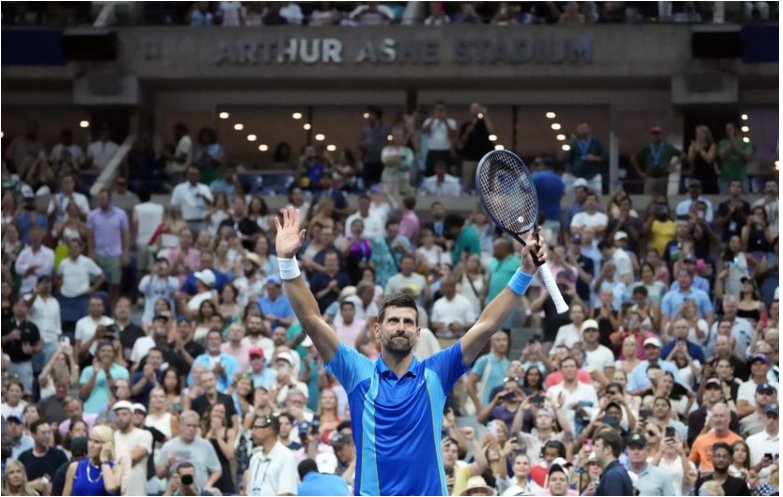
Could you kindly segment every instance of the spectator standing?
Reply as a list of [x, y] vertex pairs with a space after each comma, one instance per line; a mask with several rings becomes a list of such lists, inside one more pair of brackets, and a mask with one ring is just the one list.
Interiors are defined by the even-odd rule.
[[[729, 407], [724, 403], [717, 403], [712, 408], [709, 423], [711, 430], [698, 436], [693, 443], [689, 457], [692, 462], [698, 466], [701, 471], [707, 472], [716, 470], [720, 472], [723, 466], [722, 464], [717, 468], [713, 467], [714, 444], [723, 443], [729, 445], [742, 438], [737, 434], [729, 429], [729, 424], [731, 419]], [[726, 462], [726, 470], [731, 463], [731, 454], [729, 451], [729, 456]]]
[[460, 179], [447, 173], [447, 163], [443, 161], [437, 161], [434, 166], [434, 174], [425, 178], [422, 182], [419, 190], [421, 194], [441, 196], [459, 196], [461, 193]]
[[26, 163], [29, 157], [36, 157], [41, 152], [45, 151], [45, 146], [38, 136], [38, 125], [37, 121], [28, 121], [25, 130], [25, 134], [14, 138], [5, 153], [5, 157], [16, 169], [17, 174], [21, 177], [25, 177], [29, 166]]
[[379, 183], [384, 167], [381, 158], [382, 149], [387, 143], [391, 129], [382, 122], [383, 111], [377, 107], [369, 107], [366, 112], [368, 123], [361, 132], [359, 138], [359, 148], [362, 153], [364, 187], [368, 189], [372, 186]]
[[602, 240], [603, 235], [607, 228], [609, 219], [607, 215], [598, 211], [599, 200], [597, 194], [593, 192], [586, 193], [584, 204], [584, 211], [576, 214], [572, 219], [570, 225], [571, 234], [578, 234], [584, 236], [584, 229], [590, 229], [594, 232], [596, 240]]
[[161, 204], [150, 201], [151, 197], [149, 189], [141, 188], [138, 192], [140, 202], [134, 206], [131, 213], [130, 228], [135, 245], [137, 260], [137, 267], [140, 272], [147, 273], [153, 264], [154, 253], [150, 246], [153, 235], [163, 220], [164, 208]]
[[532, 175], [533, 180], [540, 199], [539, 210], [544, 214], [546, 219], [543, 224], [543, 226], [550, 229], [554, 233], [558, 233], [560, 229], [561, 209], [561, 199], [564, 193], [565, 187], [561, 176], [553, 172], [551, 167], [552, 165], [550, 157], [544, 158], [536, 158], [533, 165], [534, 171]]
[[244, 494], [249, 496], [297, 494], [297, 467], [293, 452], [277, 440], [280, 432], [280, 422], [277, 416], [264, 415], [266, 416], [257, 416], [252, 425], [252, 433], [254, 445], [260, 448], [250, 459], [249, 467], [243, 478]]
[[600, 194], [602, 190], [602, 165], [604, 152], [601, 142], [592, 135], [590, 126], [587, 121], [582, 121], [577, 124], [575, 136], [565, 157], [566, 171], [563, 176], [566, 192], [572, 191], [576, 185], [575, 181], [579, 178], [586, 180], [588, 188], [592, 191]]
[[428, 151], [425, 166], [425, 174], [429, 176], [433, 175], [435, 171], [435, 165], [439, 162], [450, 163], [453, 142], [458, 136], [458, 128], [455, 120], [447, 116], [447, 109], [445, 103], [439, 100], [435, 104], [433, 110], [432, 115], [423, 122], [422, 128], [422, 132], [428, 136]]
[[481, 255], [481, 250], [479, 236], [474, 226], [465, 223], [465, 219], [461, 214], [455, 213], [449, 213], [444, 220], [444, 226], [446, 237], [455, 240], [452, 252], [452, 266], [456, 266], [462, 259], [463, 253]]
[[698, 202], [703, 202], [706, 206], [707, 209], [704, 218], [707, 223], [713, 223], [713, 206], [710, 200], [702, 196], [702, 182], [698, 179], [691, 179], [688, 188], [688, 197], [677, 205], [676, 214], [679, 217], [688, 215]]
[[[88, 315], [80, 319], [76, 322], [74, 338], [74, 350], [78, 361], [81, 365], [88, 364], [96, 354], [97, 344], [108, 335], [115, 335], [106, 329], [114, 324], [113, 320], [107, 316], [104, 316], [105, 308], [104, 302], [100, 297], [94, 296], [89, 299], [88, 306]], [[117, 338], [116, 334], [113, 338]]]
[[727, 473], [732, 462], [734, 452], [729, 443], [719, 442], [712, 445], [708, 449], [714, 463], [714, 467], [712, 473], [706, 476], [700, 476], [695, 483], [695, 492], [699, 495], [701, 495], [700, 489], [708, 482], [713, 481], [721, 485], [726, 496], [750, 496], [747, 483], [742, 479], [734, 477]]
[[71, 129], [66, 128], [61, 131], [60, 136], [60, 142], [53, 147], [50, 154], [50, 163], [70, 162], [79, 167], [82, 165], [85, 160], [85, 155], [83, 149], [78, 145], [73, 142], [73, 133]]
[[408, 195], [403, 198], [401, 208], [400, 235], [408, 239], [411, 249], [415, 251], [418, 244], [420, 232], [420, 221], [415, 211], [416, 203], [416, 198], [412, 195]]
[[358, 211], [348, 217], [345, 222], [345, 237], [351, 236], [351, 228], [354, 221], [358, 219], [362, 221], [364, 229], [362, 233], [362, 238], [369, 238], [384, 234], [384, 226], [382, 221], [376, 216], [370, 213], [371, 197], [366, 194], [362, 194], [358, 200]]
[[47, 214], [49, 218], [49, 224], [53, 226], [66, 220], [68, 207], [71, 203], [75, 203], [79, 209], [79, 213], [82, 219], [86, 219], [90, 210], [88, 198], [83, 194], [75, 191], [76, 179], [73, 173], [65, 173], [60, 180], [61, 191], [51, 197], [47, 209]]
[[728, 243], [732, 236], [741, 236], [742, 227], [746, 225], [748, 216], [750, 215], [750, 204], [742, 198], [743, 190], [743, 183], [739, 180], [732, 180], [727, 183], [727, 187], [729, 198], [725, 201], [719, 204], [717, 214], [717, 224], [722, 234], [721, 242]]
[[125, 211], [111, 204], [110, 193], [108, 189], [102, 189], [97, 197], [99, 207], [91, 211], [87, 218], [88, 234], [88, 251], [90, 258], [96, 261], [103, 272], [110, 289], [110, 299], [112, 303], [116, 302], [122, 278], [123, 269], [130, 264], [130, 235], [128, 219]]
[[768, 180], [765, 184], [764, 197], [753, 203], [752, 207], [763, 207], [767, 216], [767, 221], [772, 228], [774, 236], [778, 236], [779, 230], [779, 188], [777, 180]]
[[182, 211], [184, 218], [191, 230], [196, 234], [207, 227], [204, 220], [208, 207], [213, 203], [213, 196], [207, 185], [199, 182], [200, 168], [195, 165], [190, 165], [186, 171], [186, 181], [179, 184], [173, 189], [171, 200], [171, 205], [180, 207]]
[[630, 464], [630, 471], [636, 474], [638, 478], [635, 486], [639, 491], [639, 495], [652, 496], [669, 496], [678, 495], [679, 489], [675, 492], [669, 472], [656, 466], [648, 462], [648, 447], [646, 435], [642, 432], [634, 432], [630, 437], [627, 444], [628, 453], [628, 457]]
[[104, 123], [99, 126], [98, 139], [90, 144], [87, 151], [87, 156], [86, 165], [99, 172], [103, 171], [119, 149], [119, 145], [111, 140], [111, 130], [108, 124]]
[[443, 338], [460, 337], [475, 324], [477, 317], [475, 310], [471, 303], [467, 298], [460, 294], [456, 293], [456, 281], [451, 277], [441, 282], [440, 292], [443, 296], [434, 303], [431, 318], [430, 326], [434, 332]]
[[164, 170], [167, 175], [175, 180], [179, 180], [180, 176], [186, 171], [192, 162], [193, 154], [193, 142], [189, 135], [187, 126], [183, 123], [179, 123], [174, 125], [174, 136], [176, 144], [173, 153], [164, 151], [164, 157], [167, 162]]
[[39, 228], [47, 232], [49, 224], [46, 217], [38, 212], [35, 201], [36, 197], [32, 190], [26, 188], [22, 193], [23, 204], [22, 208], [17, 215], [16, 220], [19, 230], [19, 239], [26, 244], [30, 244], [30, 233], [35, 228]]
[[741, 137], [739, 131], [738, 127], [734, 122], [730, 122], [725, 125], [726, 137], [718, 143], [718, 155], [720, 159], [720, 176], [719, 185], [721, 194], [726, 194], [732, 181], [739, 181], [741, 184], [741, 191], [745, 193], [749, 192], [747, 164], [753, 160], [754, 152], [754, 146], [747, 137]]
[[[199, 130], [197, 137], [197, 145], [194, 152], [193, 159], [193, 165], [196, 165], [200, 171], [200, 182], [207, 185], [220, 178], [220, 169], [223, 164], [225, 157], [223, 147], [217, 142], [217, 134], [212, 128], [204, 127]], [[213, 202], [210, 196], [209, 203]]]
[[194, 479], [196, 487], [200, 488], [204, 491], [209, 491], [222, 475], [221, 465], [213, 447], [210, 442], [198, 436], [199, 430], [199, 415], [193, 411], [184, 411], [180, 416], [180, 432], [178, 436], [166, 442], [156, 454], [155, 459], [155, 465], [156, 473], [159, 478], [167, 478], [175, 472], [181, 464], [191, 463], [195, 469]]
[[114, 441], [117, 457], [117, 464], [122, 465], [121, 491], [122, 495], [146, 495], [145, 487], [147, 482], [148, 464], [148, 459], [152, 453], [153, 437], [151, 432], [134, 426], [131, 421], [134, 406], [129, 401], [120, 401], [115, 403], [112, 409], [115, 415], [117, 430], [114, 434]]
[[651, 139], [649, 145], [644, 147], [631, 157], [631, 163], [639, 177], [644, 180], [644, 194], [649, 195], [667, 195], [667, 190], [670, 174], [675, 171], [680, 159], [682, 152], [663, 140], [664, 131], [661, 126], [655, 126], [650, 129]]
[[45, 234], [43, 227], [34, 226], [30, 229], [29, 236], [29, 245], [24, 247], [16, 259], [15, 268], [16, 273], [21, 279], [21, 284], [19, 290], [19, 294], [27, 294], [35, 291], [37, 286], [38, 279], [42, 277], [50, 277], [54, 269], [55, 255], [53, 250], [43, 245]]
[[469, 374], [467, 384], [467, 392], [474, 405], [477, 413], [490, 402], [493, 388], [501, 386], [509, 365], [508, 353], [509, 347], [509, 334], [501, 330], [493, 334], [490, 340], [490, 352], [478, 358]]
[[[462, 177], [462, 188], [469, 193], [475, 190], [475, 175], [478, 163], [482, 157], [493, 149], [493, 145], [489, 138], [489, 134], [494, 134], [494, 128], [486, 107], [477, 102], [472, 102], [469, 109], [470, 120], [462, 124], [459, 131], [458, 147], [462, 163], [461, 167]], [[443, 7], [436, 7], [435, 13], [443, 13]], [[436, 18], [445, 20], [448, 24], [449, 18], [444, 15]]]
[[28, 306], [22, 297], [17, 297], [12, 306], [13, 317], [9, 320], [2, 323], [2, 336], [3, 352], [8, 355], [10, 362], [7, 367], [9, 372], [16, 374], [23, 387], [26, 394], [33, 394], [33, 370], [32, 359], [34, 355], [42, 351], [43, 345], [38, 327], [28, 319]]
[[84, 496], [106, 496], [113, 495], [120, 489], [121, 467], [113, 461], [115, 455], [114, 446], [114, 433], [110, 427], [103, 425], [94, 428], [90, 434], [88, 444], [88, 457], [80, 461], [71, 463], [67, 471], [65, 484], [63, 490], [63, 495]]
[[599, 407], [599, 401], [595, 390], [592, 385], [588, 385], [579, 380], [577, 376], [578, 370], [578, 365], [575, 359], [569, 356], [562, 360], [559, 367], [563, 377], [563, 381], [548, 389], [547, 394], [553, 399], [560, 399], [561, 394], [563, 397], [563, 406], [567, 406], [568, 410], [566, 414], [566, 418], [570, 426], [571, 433], [578, 433], [582, 430], [577, 430], [577, 418], [585, 418], [589, 419]]
[[176, 277], [170, 275], [170, 269], [169, 261], [163, 257], [155, 261], [154, 271], [150, 274], [143, 276], [138, 287], [139, 291], [144, 297], [144, 311], [141, 319], [143, 323], [147, 323], [151, 322], [155, 314], [155, 306], [159, 299], [163, 299], [169, 303], [169, 307], [173, 309], [175, 305], [175, 294], [179, 287], [179, 283]]
[[771, 465], [778, 461], [779, 455], [779, 405], [777, 403], [767, 405], [764, 409], [764, 429], [757, 434], [749, 436], [746, 441], [751, 454], [749, 454], [751, 466], [757, 473], [761, 483], [765, 483], [769, 480], [772, 470]]
[[703, 185], [705, 194], [716, 194], [718, 190], [715, 176], [720, 176], [720, 171], [716, 160], [717, 154], [717, 148], [709, 127], [702, 125], [698, 125], [695, 130], [696, 139], [691, 141], [687, 154], [687, 158], [690, 165], [690, 170], [688, 175], [692, 180], [697, 180]]
[[599, 485], [594, 495], [598, 496], [634, 495], [634, 490], [633, 485], [630, 477], [618, 460], [623, 451], [623, 442], [621, 437], [616, 431], [609, 429], [604, 429], [597, 434], [594, 438], [594, 450], [598, 463], [603, 469]]
[[29, 320], [38, 327], [43, 346], [44, 361], [48, 361], [50, 357], [58, 348], [58, 340], [62, 333], [61, 319], [59, 302], [51, 294], [51, 279], [49, 275], [40, 277], [33, 293], [27, 297], [26, 303], [29, 309]]
[[317, 300], [322, 314], [332, 303], [336, 302], [342, 289], [351, 284], [350, 278], [344, 272], [340, 271], [339, 258], [336, 251], [331, 250], [326, 253], [324, 260], [325, 271], [314, 273], [310, 280], [310, 286]]
[[388, 279], [385, 286], [385, 295], [391, 295], [405, 288], [411, 288], [415, 295], [419, 296], [426, 290], [427, 284], [426, 279], [421, 275], [415, 272], [415, 259], [411, 254], [404, 255], [400, 264], [400, 272]]
[[[19, 455], [28, 450], [32, 449], [35, 444], [32, 437], [26, 433], [26, 429], [22, 415], [10, 414], [8, 416], [2, 415], [5, 420], [6, 433], [4, 436], [4, 443], [7, 436], [8, 442], [8, 446], [11, 450], [10, 459], [18, 459]], [[4, 447], [7, 444], [3, 443]]]

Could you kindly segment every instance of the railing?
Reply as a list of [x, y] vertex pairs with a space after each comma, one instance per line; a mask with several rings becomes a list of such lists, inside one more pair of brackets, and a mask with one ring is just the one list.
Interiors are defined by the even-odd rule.
[[90, 189], [91, 196], [97, 195], [101, 189], [109, 187], [117, 176], [118, 172], [125, 162], [129, 152], [137, 138], [135, 134], [132, 134], [127, 137], [93, 184]]

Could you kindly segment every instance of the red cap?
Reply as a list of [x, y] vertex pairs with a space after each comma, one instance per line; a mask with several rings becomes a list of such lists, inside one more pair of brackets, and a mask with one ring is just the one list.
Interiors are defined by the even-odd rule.
[[264, 357], [264, 352], [262, 348], [260, 347], [252, 347], [249, 351], [249, 356], [258, 355], [262, 358]]
[[660, 126], [653, 126], [650, 130], [651, 133], [664, 134], [664, 129]]

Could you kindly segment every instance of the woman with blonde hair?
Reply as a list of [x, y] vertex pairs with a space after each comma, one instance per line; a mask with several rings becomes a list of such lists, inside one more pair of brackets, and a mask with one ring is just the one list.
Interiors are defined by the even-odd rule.
[[717, 166], [716, 159], [717, 149], [710, 129], [704, 125], [698, 125], [695, 130], [695, 140], [692, 140], [688, 149], [687, 159], [690, 165], [689, 178], [693, 180], [700, 180], [702, 187], [703, 194], [714, 194], [718, 193], [717, 184], [715, 179], [720, 176], [720, 171]]
[[334, 429], [340, 424], [341, 420], [339, 414], [339, 406], [337, 394], [329, 388], [324, 388], [320, 394], [317, 413], [320, 419], [319, 436]]
[[80, 496], [106, 496], [115, 494], [120, 488], [122, 468], [114, 463], [115, 454], [114, 445], [114, 432], [109, 426], [100, 425], [93, 428], [88, 441], [88, 457], [80, 461], [71, 463], [68, 468], [63, 495]]
[[7, 496], [37, 496], [39, 495], [28, 482], [26, 469], [22, 463], [16, 460], [9, 460], [5, 466], [2, 482], [2, 495]]
[[161, 432], [165, 438], [164, 443], [179, 434], [179, 422], [178, 417], [171, 412], [167, 410], [166, 393], [162, 386], [157, 386], [152, 389], [149, 396], [149, 405], [148, 412], [145, 418], [145, 426], [154, 428]]
[[230, 495], [236, 492], [231, 470], [231, 461], [235, 454], [235, 441], [237, 433], [237, 427], [228, 428], [227, 414], [225, 405], [218, 402], [212, 405], [201, 419], [201, 429], [203, 438], [211, 443], [214, 449], [222, 468], [222, 476], [215, 482], [214, 487], [220, 490], [223, 495]]

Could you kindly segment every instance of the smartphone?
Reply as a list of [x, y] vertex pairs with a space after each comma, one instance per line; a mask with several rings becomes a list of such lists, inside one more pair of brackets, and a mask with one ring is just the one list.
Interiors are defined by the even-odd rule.
[[300, 437], [305, 437], [307, 434], [308, 428], [308, 424], [305, 422], [304, 422], [299, 425], [299, 431]]
[[493, 437], [493, 438], [497, 440], [498, 436], [498, 431], [499, 431], [496, 423], [492, 422], [491, 422], [488, 427], [489, 431]]
[[59, 343], [62, 345], [70, 345], [70, 338], [67, 336], [61, 336], [59, 339]]
[[320, 424], [320, 416], [316, 414], [316, 415], [313, 416], [313, 419], [310, 425], [311, 429], [311, 433], [318, 435]]
[[516, 394], [512, 391], [509, 391], [501, 396], [500, 399], [503, 400], [510, 400], [514, 399], [515, 395]]
[[545, 397], [541, 396], [535, 396], [531, 397], [531, 403], [537, 406], [543, 405], [545, 401]]
[[619, 421], [615, 418], [611, 416], [605, 415], [600, 421], [610, 426], [615, 427], [619, 425]]
[[579, 403], [578, 403], [580, 407], [592, 407], [593, 405], [594, 404], [590, 401], [579, 401]]
[[675, 436], [675, 428], [673, 427], [666, 427], [665, 430], [665, 438], [674, 438]]
[[764, 456], [764, 458], [773, 459], [773, 457], [772, 453], [765, 453]]
[[586, 439], [584, 443], [585, 448], [589, 451], [592, 451], [593, 443], [592, 439]]

